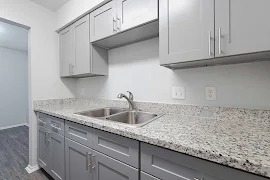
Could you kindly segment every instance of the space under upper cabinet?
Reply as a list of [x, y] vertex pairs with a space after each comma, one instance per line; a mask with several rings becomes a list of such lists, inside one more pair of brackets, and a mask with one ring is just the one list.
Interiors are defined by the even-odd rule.
[[[112, 0], [90, 13], [90, 28], [91, 26], [90, 34], [90, 38], [92, 43], [96, 44], [109, 49], [114, 47], [123, 45], [149, 38], [151, 37], [158, 36], [158, 0]], [[156, 21], [155, 24], [151, 22]]]
[[82, 77], [104, 75], [108, 75], [108, 59], [107, 50], [95, 46], [90, 43], [90, 32], [89, 15], [85, 16], [59, 33], [60, 39], [60, 71], [61, 77]]
[[[225, 64], [251, 61], [254, 56], [263, 58], [269, 56], [270, 44], [270, 22], [269, 24], [270, 11], [266, 9], [270, 6], [270, 0], [181, 0], [160, 0], [159, 12], [160, 28], [159, 37], [160, 35], [160, 64], [170, 68], [182, 68], [208, 65]], [[241, 56], [249, 53], [253, 55]], [[236, 57], [231, 56], [241, 55]]]

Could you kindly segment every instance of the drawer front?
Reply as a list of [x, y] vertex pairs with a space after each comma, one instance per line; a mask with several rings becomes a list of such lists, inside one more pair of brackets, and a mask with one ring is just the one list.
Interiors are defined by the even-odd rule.
[[143, 143], [141, 143], [141, 170], [163, 180], [188, 180], [201, 179], [203, 174], [189, 167], [184, 166], [182, 160], [178, 157], [178, 153], [174, 152], [168, 150]]
[[45, 128], [48, 128], [48, 121], [47, 118], [48, 120], [48, 115], [42, 113], [38, 113], [37, 116], [38, 125]]
[[70, 139], [80, 143], [81, 144], [90, 147], [92, 147], [92, 131], [93, 129], [87, 126], [82, 125], [68, 121], [66, 121], [65, 126], [65, 137], [69, 138]]
[[136, 168], [140, 167], [139, 166], [139, 143], [138, 141], [129, 139], [121, 136], [106, 132], [94, 129], [93, 138], [93, 149], [94, 149], [102, 153]]
[[65, 132], [64, 134], [64, 128], [65, 120], [51, 116], [48, 116], [48, 120], [47, 118], [48, 124], [48, 129], [52, 130], [51, 131], [64, 136]]
[[141, 171], [140, 176], [141, 177], [140, 180], [161, 180], [148, 174]]

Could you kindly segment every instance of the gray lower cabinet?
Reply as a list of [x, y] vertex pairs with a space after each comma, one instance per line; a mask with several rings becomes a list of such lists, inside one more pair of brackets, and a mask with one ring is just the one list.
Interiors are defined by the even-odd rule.
[[39, 126], [38, 151], [38, 162], [40, 167], [42, 168], [56, 180], [65, 180], [65, 166], [64, 147], [65, 149], [64, 142], [64, 136], [61, 135], [53, 132], [48, 129]]
[[39, 125], [38, 134], [38, 163], [40, 167], [47, 171], [49, 171], [49, 143], [47, 138], [48, 136], [48, 130], [40, 126]]
[[93, 180], [92, 176], [90, 163], [91, 159], [91, 149], [67, 138], [65, 138], [65, 151], [66, 165], [65, 163], [66, 169], [66, 180]]
[[141, 171], [140, 176], [140, 180], [161, 180], [157, 178], [148, 174]]
[[50, 172], [49, 174], [56, 180], [65, 180], [65, 158], [64, 151], [65, 147], [64, 142], [64, 137], [61, 135], [60, 135], [53, 132], [49, 133], [49, 146], [50, 158], [49, 156], [50, 162]]
[[158, 178], [162, 180], [202, 180], [200, 179], [207, 180], [261, 180], [261, 177], [232, 168], [231, 168], [214, 163], [187, 155], [169, 150], [144, 143], [141, 143], [141, 170]]
[[96, 180], [139, 180], [139, 173], [138, 169], [136, 169], [128, 165], [121, 162], [110, 157], [93, 150], [93, 175], [93, 179]]

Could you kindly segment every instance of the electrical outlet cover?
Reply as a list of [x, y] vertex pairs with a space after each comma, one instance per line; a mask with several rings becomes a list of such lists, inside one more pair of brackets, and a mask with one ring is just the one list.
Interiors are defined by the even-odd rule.
[[208, 101], [215, 101], [217, 98], [216, 92], [216, 88], [214, 87], [205, 87], [205, 99]]
[[186, 95], [185, 94], [185, 88], [183, 87], [172, 87], [172, 97], [173, 99], [177, 99], [184, 100]]

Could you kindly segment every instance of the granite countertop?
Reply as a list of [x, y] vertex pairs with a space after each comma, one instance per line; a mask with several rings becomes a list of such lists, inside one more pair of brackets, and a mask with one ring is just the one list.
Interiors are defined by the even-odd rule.
[[[34, 106], [34, 110], [81, 124], [144, 142], [207, 160], [267, 177], [270, 177], [270, 119], [270, 111], [251, 111], [239, 109], [237, 110], [230, 108], [224, 110], [218, 109], [218, 116], [205, 117], [203, 116], [191, 116], [188, 114], [167, 113], [154, 121], [140, 128], [134, 128], [124, 124], [106, 121], [74, 114], [78, 112], [103, 107], [108, 107], [108, 104], [96, 103], [85, 103], [85, 101], [80, 101], [76, 102], [59, 104], [37, 102]], [[123, 106], [123, 104], [112, 103], [112, 106]], [[244, 114], [242, 116], [234, 116], [238, 113]], [[229, 113], [235, 114], [232, 116], [225, 116]], [[194, 111], [194, 107], [188, 109]]]

